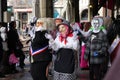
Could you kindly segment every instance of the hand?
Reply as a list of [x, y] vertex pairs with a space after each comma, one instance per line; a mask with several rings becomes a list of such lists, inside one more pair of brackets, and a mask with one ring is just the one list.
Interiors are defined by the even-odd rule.
[[94, 52], [94, 56], [98, 56], [98, 52]]
[[45, 33], [45, 37], [50, 40], [54, 38], [50, 35], [52, 34]]
[[74, 40], [78, 39], [78, 36], [76, 32], [73, 32], [73, 38]]
[[5, 33], [6, 29], [5, 27], [1, 27], [0, 30], [1, 33]]

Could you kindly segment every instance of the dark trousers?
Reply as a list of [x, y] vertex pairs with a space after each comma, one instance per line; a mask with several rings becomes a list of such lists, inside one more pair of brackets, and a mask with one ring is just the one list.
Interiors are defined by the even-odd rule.
[[1, 64], [3, 57], [3, 51], [4, 50], [0, 49], [0, 64]]
[[37, 61], [39, 62], [35, 62], [31, 64], [31, 73], [33, 80], [48, 80], [46, 76], [46, 69], [49, 63], [49, 61]]
[[90, 75], [90, 80], [101, 80], [102, 76], [101, 77], [102, 71], [102, 64], [90, 64], [89, 69], [90, 67], [90, 73], [89, 77]]
[[15, 54], [17, 58], [18, 56], [20, 60], [19, 61], [20, 63], [19, 65], [22, 69], [24, 67], [25, 63], [24, 64], [25, 56], [24, 52], [20, 49], [17, 50], [15, 50]]

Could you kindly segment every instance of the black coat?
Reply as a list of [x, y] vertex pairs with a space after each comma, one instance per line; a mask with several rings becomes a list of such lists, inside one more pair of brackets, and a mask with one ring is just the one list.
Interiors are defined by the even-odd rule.
[[16, 29], [11, 29], [9, 30], [7, 36], [8, 34], [8, 46], [9, 50], [15, 50], [17, 46], [16, 44], [19, 40], [19, 37]]
[[[47, 33], [47, 31], [36, 31], [35, 33], [35, 37], [32, 42], [31, 45], [33, 53], [34, 52], [38, 51], [40, 49], [46, 47], [44, 46], [48, 46], [49, 43], [49, 40], [45, 37], [45, 33]], [[33, 55], [33, 60], [34, 62], [39, 61], [48, 61], [52, 59], [52, 54], [51, 54], [49, 49], [48, 48], [48, 47], [43, 51], [41, 52], [36, 53], [38, 54]]]

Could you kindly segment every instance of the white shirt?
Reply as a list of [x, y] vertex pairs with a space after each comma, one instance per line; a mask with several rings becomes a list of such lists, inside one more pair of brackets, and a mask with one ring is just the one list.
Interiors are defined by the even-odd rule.
[[67, 43], [65, 45], [64, 41], [61, 42], [59, 38], [59, 34], [54, 41], [50, 41], [49, 44], [52, 49], [56, 51], [61, 48], [69, 48], [74, 50], [78, 50], [79, 48], [80, 47], [78, 38], [74, 36], [70, 37], [67, 37], [66, 41], [67, 39]]

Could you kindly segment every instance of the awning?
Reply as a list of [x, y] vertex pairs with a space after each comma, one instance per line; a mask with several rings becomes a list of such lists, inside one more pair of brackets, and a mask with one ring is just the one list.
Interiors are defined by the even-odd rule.
[[32, 12], [32, 8], [27, 8], [25, 9], [14, 9], [14, 12]]

